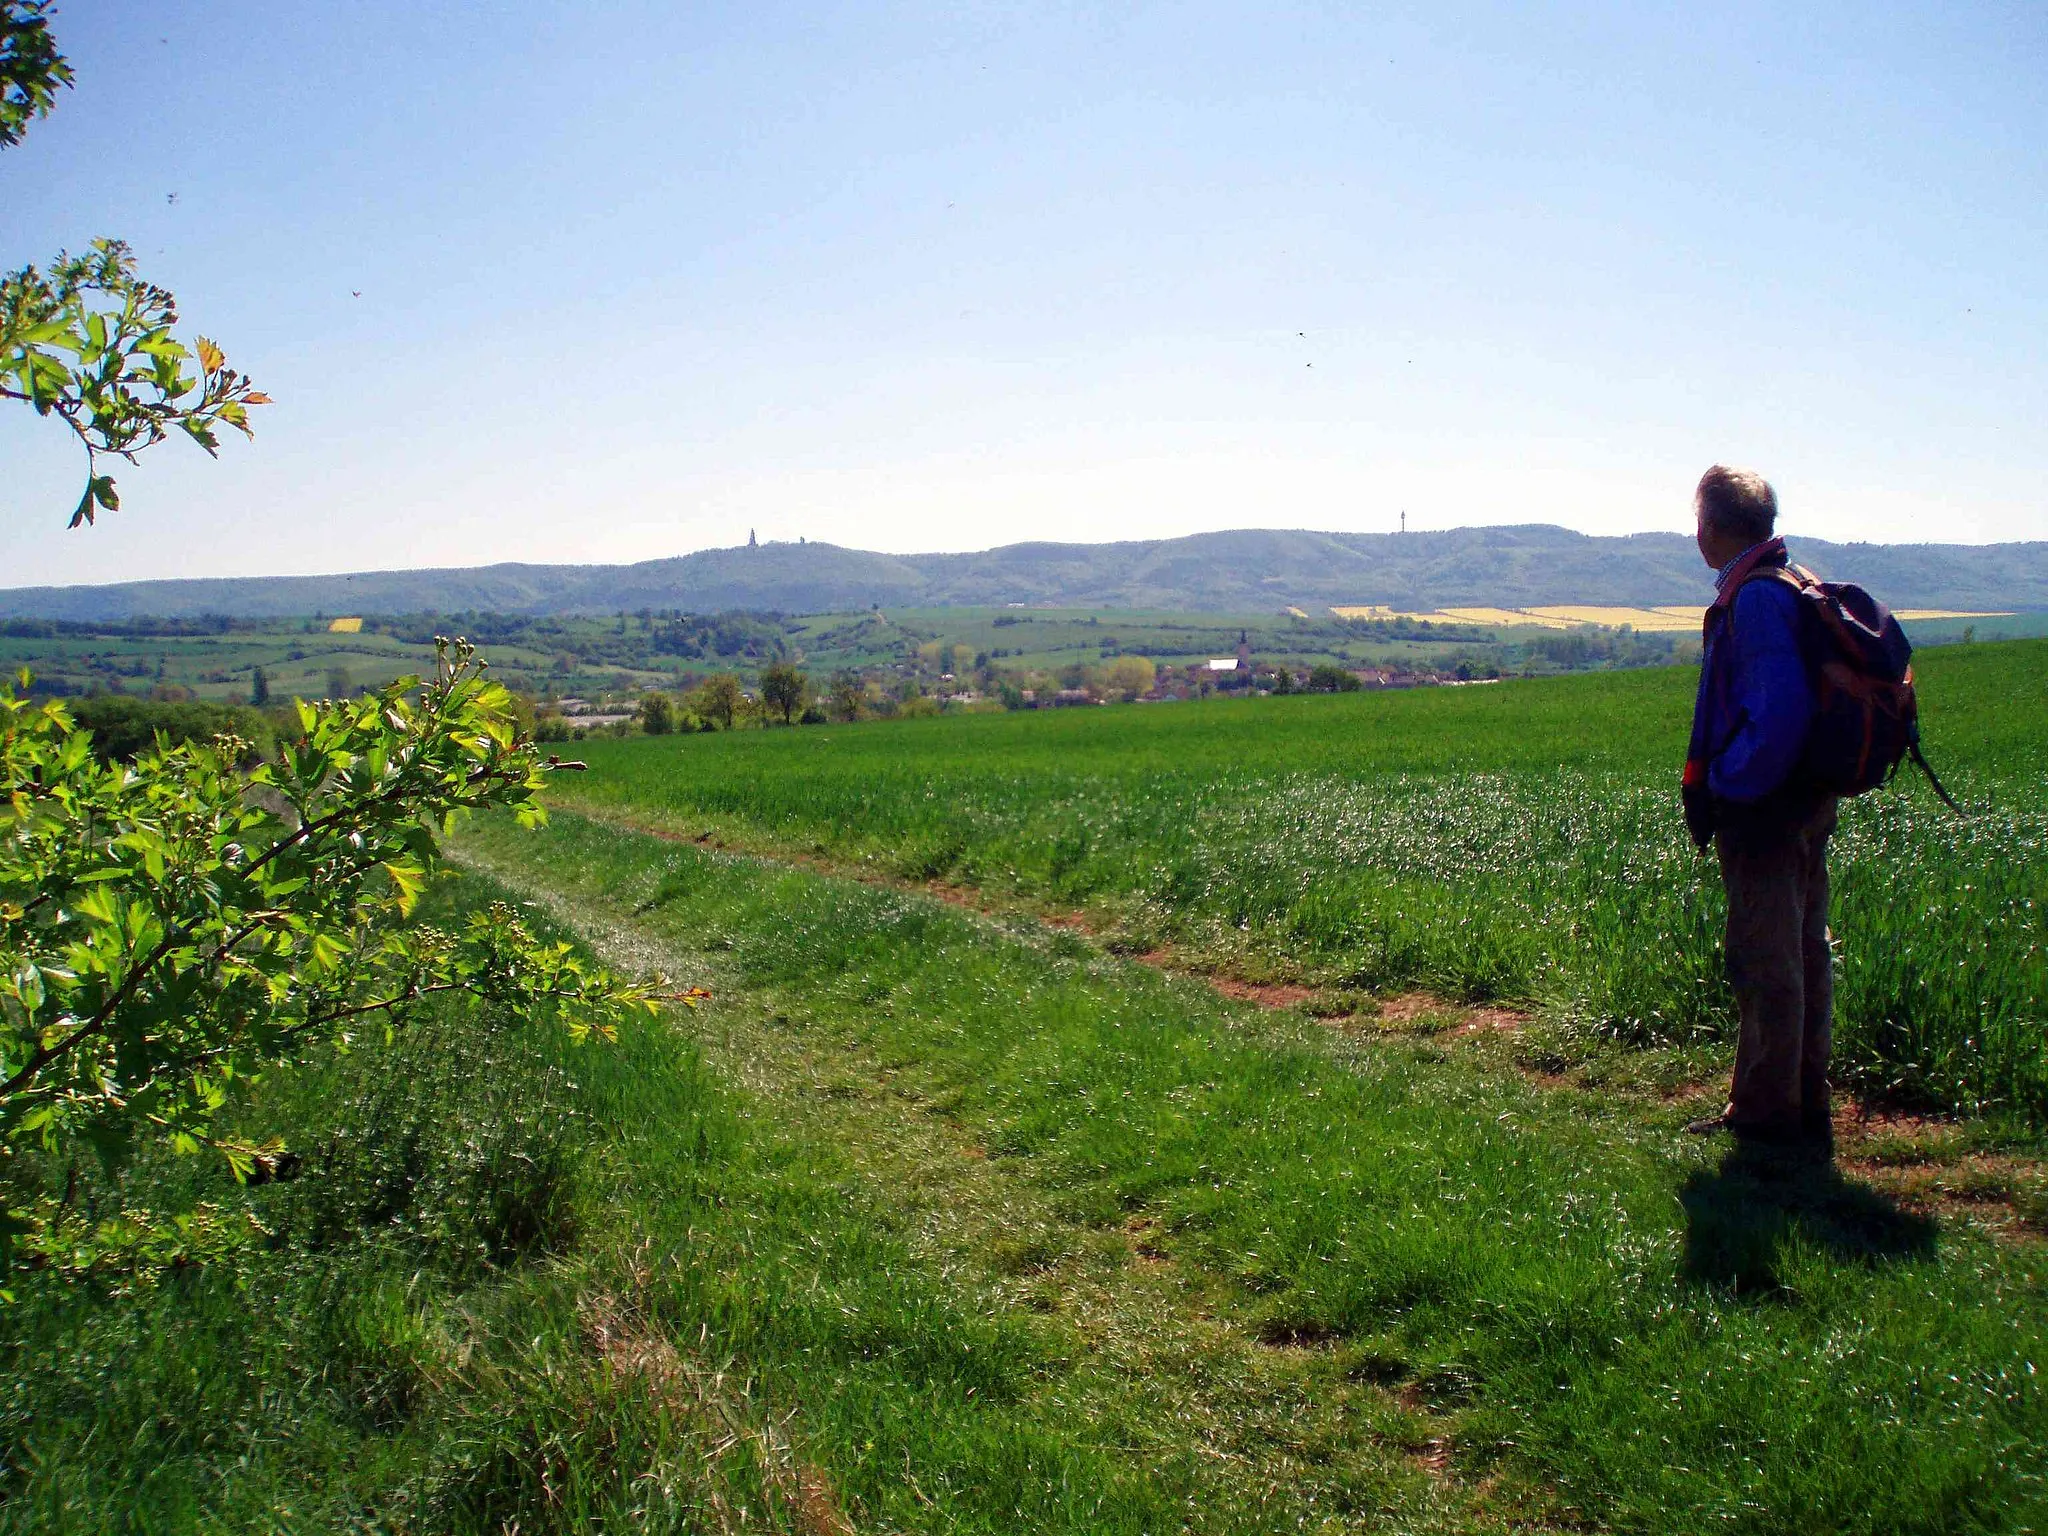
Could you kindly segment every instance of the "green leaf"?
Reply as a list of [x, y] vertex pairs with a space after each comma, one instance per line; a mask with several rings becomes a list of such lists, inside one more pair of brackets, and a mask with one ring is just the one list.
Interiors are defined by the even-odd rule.
[[400, 913], [410, 916], [425, 886], [425, 871], [420, 865], [410, 860], [390, 860], [383, 866], [396, 892]]

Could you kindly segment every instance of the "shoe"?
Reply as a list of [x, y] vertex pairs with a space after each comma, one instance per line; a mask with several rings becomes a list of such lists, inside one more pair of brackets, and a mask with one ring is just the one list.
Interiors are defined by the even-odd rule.
[[1704, 1136], [1726, 1133], [1743, 1142], [1759, 1146], [1780, 1147], [1813, 1145], [1816, 1140], [1813, 1134], [1800, 1128], [1751, 1124], [1736, 1120], [1729, 1110], [1720, 1114], [1688, 1123], [1683, 1129], [1689, 1134]]

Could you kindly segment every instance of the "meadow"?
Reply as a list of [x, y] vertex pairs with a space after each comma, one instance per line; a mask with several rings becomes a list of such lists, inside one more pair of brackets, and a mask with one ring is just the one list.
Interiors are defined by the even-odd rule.
[[[1188, 962], [1253, 978], [1284, 977], [1378, 993], [1420, 986], [1454, 999], [1528, 1003], [1584, 1032], [1638, 1043], [1679, 1044], [1725, 1034], [1732, 1004], [1719, 968], [1719, 879], [1686, 842], [1674, 802], [1694, 672], [1678, 668], [1395, 694], [1215, 702], [588, 744], [592, 772], [566, 791], [565, 804], [642, 825], [1014, 896], [1051, 908], [1082, 909], [1124, 951], [1174, 948]], [[1922, 651], [1919, 670], [1929, 750], [1970, 814], [1955, 818], [1910, 771], [1885, 790], [1846, 805], [1834, 855], [1835, 927], [1840, 944], [1837, 1050], [1848, 1083], [1893, 1101], [2042, 1121], [2048, 1102], [2048, 643], [2007, 642]]]

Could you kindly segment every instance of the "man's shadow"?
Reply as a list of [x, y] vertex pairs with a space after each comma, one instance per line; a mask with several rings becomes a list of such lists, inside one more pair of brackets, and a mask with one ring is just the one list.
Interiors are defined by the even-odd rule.
[[1841, 1260], [1872, 1265], [1933, 1254], [1937, 1227], [1931, 1218], [1906, 1210], [1872, 1186], [1844, 1177], [1824, 1155], [1736, 1142], [1714, 1170], [1692, 1174], [1679, 1192], [1688, 1219], [1682, 1272], [1688, 1279], [1751, 1295], [1775, 1292], [1782, 1287], [1778, 1269], [1786, 1239], [1797, 1235]]

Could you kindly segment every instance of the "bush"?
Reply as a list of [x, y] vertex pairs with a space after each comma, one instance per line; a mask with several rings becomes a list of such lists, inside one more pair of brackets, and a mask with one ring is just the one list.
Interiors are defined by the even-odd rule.
[[802, 671], [787, 663], [777, 663], [764, 670], [761, 680], [763, 708], [781, 714], [786, 725], [801, 712], [804, 723], [810, 723], [811, 709], [806, 706], [808, 695], [808, 679]]
[[159, 733], [173, 745], [210, 742], [221, 735], [233, 736], [248, 744], [241, 760], [246, 764], [268, 757], [276, 750], [276, 733], [268, 717], [253, 708], [200, 701], [165, 702], [104, 693], [68, 701], [75, 724], [92, 734], [94, 752], [105, 761], [130, 762], [154, 745]]
[[651, 736], [672, 734], [676, 726], [676, 708], [673, 701], [663, 693], [650, 693], [642, 698], [638, 706], [638, 714], [642, 731]]
[[1362, 687], [1360, 680], [1350, 671], [1330, 663], [1318, 664], [1312, 669], [1306, 686], [1308, 691], [1333, 693], [1357, 691]]
[[132, 768], [103, 761], [61, 705], [24, 700], [0, 686], [0, 803], [8, 822], [0, 851], [0, 1280], [17, 1252], [73, 1268], [142, 1244], [167, 1253], [191, 1240], [168, 1226], [130, 1233], [44, 1194], [20, 1207], [6, 1175], [19, 1157], [63, 1156], [84, 1145], [112, 1165], [146, 1142], [219, 1152], [242, 1178], [277, 1165], [282, 1146], [249, 1146], [215, 1135], [212, 1124], [237, 1090], [264, 1068], [293, 1059], [316, 1042], [403, 1017], [421, 998], [462, 993], [562, 1023], [573, 1036], [609, 1031], [626, 1009], [651, 1007], [643, 993], [583, 967], [564, 947], [536, 941], [511, 907], [474, 915], [461, 933], [402, 926], [439, 857], [435, 832], [459, 811], [504, 808], [531, 827], [546, 816], [533, 797], [554, 769], [513, 733], [506, 690], [484, 681], [481, 662], [461, 643], [440, 645], [434, 679], [401, 678], [360, 703], [299, 706], [302, 733], [254, 768], [239, 768], [222, 748], [194, 743], [141, 749]]

